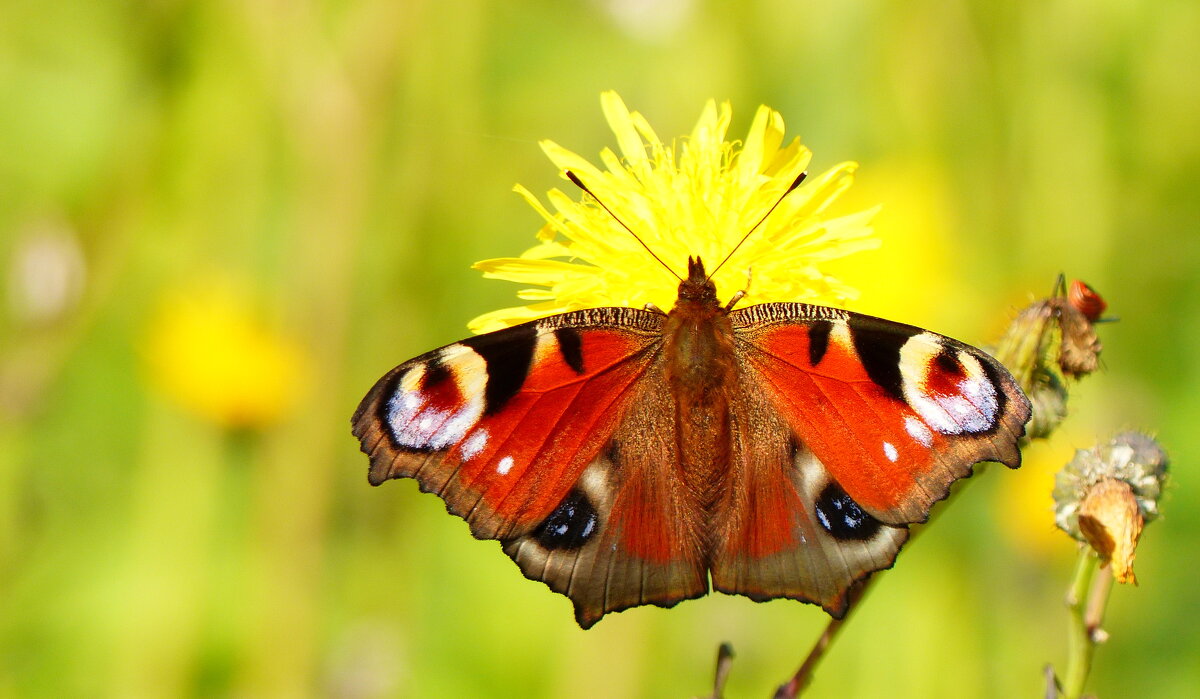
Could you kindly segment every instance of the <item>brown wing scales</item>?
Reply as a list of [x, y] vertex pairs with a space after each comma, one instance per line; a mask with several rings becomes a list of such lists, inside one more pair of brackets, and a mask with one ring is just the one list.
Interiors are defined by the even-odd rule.
[[662, 410], [664, 385], [654, 372], [649, 374], [616, 431], [618, 438], [599, 454], [549, 518], [530, 533], [503, 541], [505, 550], [528, 577], [545, 582], [552, 589], [571, 598], [579, 625], [588, 629], [606, 613], [645, 604], [669, 607], [685, 599], [703, 596], [709, 591], [704, 553], [696, 533], [701, 523], [675, 476], [677, 471], [676, 430], [671, 411]]

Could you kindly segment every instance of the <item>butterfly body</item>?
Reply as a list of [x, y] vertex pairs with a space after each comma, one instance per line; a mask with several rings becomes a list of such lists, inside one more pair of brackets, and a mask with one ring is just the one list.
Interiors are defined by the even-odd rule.
[[705, 543], [706, 534], [711, 531], [706, 521], [725, 488], [730, 454], [729, 431], [729, 388], [736, 384], [732, 327], [726, 310], [719, 305], [714, 285], [704, 277], [703, 265], [694, 265], [690, 276], [681, 282], [678, 303], [665, 318], [663, 326], [662, 362], [676, 415], [676, 450], [679, 455], [677, 479], [685, 488], [693, 504], [685, 512], [702, 514], [694, 524], [696, 541]]
[[926, 520], [930, 507], [980, 460], [1020, 464], [1016, 443], [1029, 417], [1029, 404], [1003, 366], [977, 349], [918, 328], [833, 309], [794, 303], [765, 304], [734, 310], [720, 303], [715, 288], [696, 258], [671, 311], [605, 307], [562, 314], [451, 344], [400, 365], [377, 382], [354, 415], [354, 431], [371, 460], [370, 482], [410, 476], [445, 500], [449, 511], [467, 520], [476, 538], [498, 539], [525, 574], [572, 598], [580, 626], [590, 627], [606, 613], [642, 604], [667, 606], [717, 590], [761, 600], [784, 596], [819, 604], [836, 617], [846, 612], [848, 588], [872, 572], [890, 566], [908, 533], [905, 525]]

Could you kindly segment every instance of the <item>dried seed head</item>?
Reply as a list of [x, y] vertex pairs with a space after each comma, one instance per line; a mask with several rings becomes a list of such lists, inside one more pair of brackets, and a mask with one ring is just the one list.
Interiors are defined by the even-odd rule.
[[1114, 575], [1119, 582], [1136, 582], [1132, 569], [1136, 546], [1144, 524], [1159, 516], [1158, 504], [1166, 478], [1168, 462], [1166, 453], [1154, 439], [1136, 431], [1116, 435], [1108, 444], [1077, 452], [1074, 458], [1057, 474], [1054, 495], [1057, 525], [1073, 537], [1090, 545], [1106, 563], [1111, 562]]

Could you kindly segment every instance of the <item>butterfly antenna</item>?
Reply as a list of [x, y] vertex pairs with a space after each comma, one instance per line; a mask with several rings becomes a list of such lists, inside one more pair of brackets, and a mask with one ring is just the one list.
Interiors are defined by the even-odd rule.
[[733, 255], [758, 227], [762, 225], [765, 221], [784, 199], [789, 194], [797, 188], [807, 178], [807, 172], [802, 172], [776, 201], [771, 207], [747, 232], [719, 264], [709, 273], [708, 278], [711, 279], [716, 273]]
[[565, 174], [572, 182], [584, 192], [589, 195], [616, 221], [632, 235], [634, 239], [642, 245], [652, 257], [662, 265], [669, 272], [679, 280], [682, 281], [682, 277], [673, 270], [626, 224], [600, 199], [570, 170], [566, 170]]

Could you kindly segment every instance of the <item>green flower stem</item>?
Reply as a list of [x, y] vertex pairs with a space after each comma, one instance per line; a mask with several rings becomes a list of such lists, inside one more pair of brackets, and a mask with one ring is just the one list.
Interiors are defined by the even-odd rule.
[[[1098, 585], [1093, 592], [1093, 597], [1103, 599], [1090, 599], [1088, 594], [1097, 568], [1098, 559], [1090, 547], [1081, 546], [1070, 588], [1066, 599], [1066, 603], [1070, 614], [1068, 644], [1068, 664], [1062, 687], [1062, 693], [1065, 699], [1079, 699], [1082, 695], [1084, 685], [1089, 674], [1095, 646], [1094, 632], [1098, 625], [1097, 602], [1101, 611], [1106, 601], [1111, 585]], [[1095, 625], [1088, 622], [1094, 620]]]
[[1114, 578], [1109, 567], [1110, 564], [1100, 565], [1101, 576], [1095, 580], [1092, 586], [1088, 604], [1085, 615], [1085, 622], [1091, 638], [1096, 645], [1104, 642], [1107, 638], [1105, 632], [1101, 629], [1109, 595], [1114, 583]]

